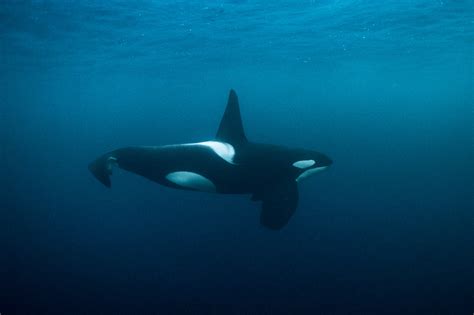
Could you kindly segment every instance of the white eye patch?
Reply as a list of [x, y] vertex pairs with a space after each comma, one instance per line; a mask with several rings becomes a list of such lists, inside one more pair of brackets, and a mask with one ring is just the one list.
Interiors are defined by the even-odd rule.
[[292, 164], [293, 166], [298, 168], [303, 169], [313, 166], [315, 163], [315, 161], [313, 160], [302, 160], [295, 162]]

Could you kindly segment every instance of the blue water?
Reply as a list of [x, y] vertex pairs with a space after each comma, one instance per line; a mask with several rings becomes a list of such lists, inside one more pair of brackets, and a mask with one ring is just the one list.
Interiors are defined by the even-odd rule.
[[[102, 313], [119, 314], [281, 314], [471, 314], [474, 310], [474, 221], [473, 202], [474, 180], [473, 78], [474, 6], [472, 1], [429, 0], [374, 1], [339, 0], [305, 1], [1, 1], [0, 5], [0, 85], [1, 195], [0, 314]], [[89, 162], [106, 151], [127, 145], [156, 145], [207, 140], [214, 136], [231, 87], [239, 94], [246, 133], [254, 141], [314, 149], [328, 154], [334, 161], [332, 168], [300, 184], [300, 205], [290, 223], [278, 233], [259, 227], [259, 205], [245, 196], [225, 196], [170, 190], [124, 171], [115, 172], [111, 191], [101, 185], [86, 169]]]

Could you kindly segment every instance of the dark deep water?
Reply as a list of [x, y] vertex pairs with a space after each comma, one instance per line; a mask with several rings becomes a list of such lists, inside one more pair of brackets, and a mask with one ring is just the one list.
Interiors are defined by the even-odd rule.
[[[473, 60], [474, 18], [472, 1], [411, 0], [393, 1], [245, 1], [6, 1], [0, 3], [0, 85], [1, 195], [0, 314], [56, 313], [169, 314], [178, 313], [251, 314], [295, 313], [354, 314], [470, 314], [474, 313], [473, 110]], [[300, 207], [286, 228], [276, 233], [258, 226], [259, 206], [246, 196], [224, 196], [171, 190], [125, 172], [114, 172], [112, 190], [106, 189], [88, 173], [87, 164], [103, 152], [126, 145], [155, 145], [207, 140], [214, 136], [230, 87], [238, 91], [247, 135], [252, 140], [319, 150], [334, 159], [333, 167], [300, 184]]]

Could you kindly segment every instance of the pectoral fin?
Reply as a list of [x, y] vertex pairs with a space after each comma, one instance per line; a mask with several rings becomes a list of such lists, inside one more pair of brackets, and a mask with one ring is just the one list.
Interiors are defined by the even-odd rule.
[[297, 184], [294, 180], [292, 180], [279, 182], [265, 190], [262, 200], [262, 209], [260, 219], [261, 224], [266, 227], [274, 230], [278, 230], [284, 227], [288, 222], [295, 211], [298, 203], [298, 195]]

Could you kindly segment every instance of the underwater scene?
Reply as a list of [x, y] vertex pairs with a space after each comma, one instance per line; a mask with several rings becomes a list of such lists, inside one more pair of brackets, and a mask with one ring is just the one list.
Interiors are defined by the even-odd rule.
[[0, 247], [0, 314], [472, 314], [474, 310], [474, 3], [468, 0], [351, 0], [257, 1], [247, 0], [193, 1], [4, 0], [0, 2]]

